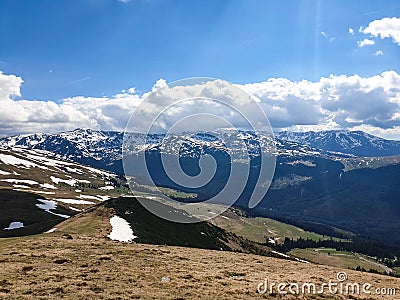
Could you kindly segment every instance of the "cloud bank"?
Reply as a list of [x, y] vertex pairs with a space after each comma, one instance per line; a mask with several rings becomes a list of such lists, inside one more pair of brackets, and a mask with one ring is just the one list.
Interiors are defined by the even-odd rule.
[[370, 35], [374, 37], [383, 39], [387, 38], [391, 38], [396, 44], [400, 45], [400, 18], [393, 17], [391, 18], [384, 18], [370, 22], [366, 28], [360, 27], [359, 32]]
[[[348, 76], [344, 75], [324, 77], [314, 82], [305, 80], [297, 82], [284, 78], [271, 78], [262, 82], [237, 85], [257, 100], [265, 112], [274, 128], [278, 130], [315, 130], [338, 129], [361, 130], [387, 138], [400, 139], [400, 75], [394, 71], [387, 71], [375, 76], [367, 77], [362, 77], [358, 75]], [[73, 97], [64, 99], [59, 103], [52, 101], [15, 100], [21, 97], [20, 90], [23, 80], [17, 76], [0, 73], [0, 134], [5, 135], [38, 132], [56, 132], [70, 130], [77, 128], [90, 128], [100, 130], [109, 130], [124, 131], [127, 122], [135, 109], [148, 94], [138, 95], [133, 88], [111, 97]], [[178, 108], [185, 113], [193, 113], [197, 105]], [[235, 125], [236, 115], [224, 114], [224, 118]], [[153, 86], [153, 91], [166, 85], [165, 80], [160, 80]], [[212, 112], [217, 114], [225, 112], [216, 110]], [[159, 105], [156, 101], [152, 105]]]

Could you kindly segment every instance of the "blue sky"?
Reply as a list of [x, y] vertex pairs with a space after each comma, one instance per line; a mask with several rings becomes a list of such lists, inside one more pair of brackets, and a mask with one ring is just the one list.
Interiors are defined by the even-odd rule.
[[[115, 0], [37, 1], [1, 0], [0, 5], [0, 35], [2, 39], [0, 50], [0, 71], [22, 77], [24, 81], [20, 91], [25, 99], [39, 99], [60, 102], [63, 98], [77, 96], [110, 96], [130, 87], [145, 92], [160, 78], [170, 81], [193, 76], [204, 76], [221, 78], [231, 82], [240, 83], [260, 82], [272, 77], [283, 77], [295, 81], [304, 79], [315, 81], [333, 74], [372, 76], [388, 70], [400, 70], [399, 46], [388, 39], [378, 40], [375, 45], [359, 48], [356, 43], [365, 36], [357, 31], [361, 25], [365, 27], [373, 20], [400, 15], [400, 1], [193, 1], [133, 0], [126, 3]], [[356, 31], [353, 36], [348, 33], [350, 27]], [[374, 55], [379, 49], [385, 55]]]
[[[385, 138], [400, 139], [400, 4], [399, 0], [377, 1], [321, 1], [301, 0], [297, 1], [149, 0], [43, 0], [35, 1], [0, 0], [0, 36], [2, 40], [0, 48], [0, 135], [35, 132], [55, 132], [81, 128], [123, 131], [129, 118], [155, 84], [158, 88], [168, 82], [196, 76], [219, 78], [236, 84], [258, 100], [275, 130], [289, 130], [298, 131], [335, 129], [362, 130]], [[195, 112], [194, 108], [188, 108], [187, 112]]]

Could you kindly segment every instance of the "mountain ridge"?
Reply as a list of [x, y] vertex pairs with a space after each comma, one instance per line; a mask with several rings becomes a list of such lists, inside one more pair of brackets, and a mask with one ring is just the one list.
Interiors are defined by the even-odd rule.
[[400, 154], [400, 141], [384, 139], [367, 133], [362, 131], [332, 130], [327, 131], [316, 131], [298, 132], [282, 131], [275, 134], [278, 139], [295, 142], [328, 151], [340, 152], [359, 156], [365, 156], [369, 157], [378, 156], [391, 156]]
[[[107, 146], [109, 156], [117, 156], [122, 154], [121, 147], [123, 143], [124, 133], [116, 131], [107, 131], [77, 128], [75, 130], [52, 134], [46, 133], [24, 134], [0, 138], [0, 145], [7, 146], [12, 146], [16, 145], [45, 150], [49, 150], [50, 146], [57, 149], [59, 154], [70, 155], [88, 155], [90, 151], [91, 157], [100, 158], [96, 155], [101, 147]], [[304, 132], [284, 131], [274, 133], [275, 137], [277, 141], [292, 142], [309, 146], [317, 149], [359, 156], [387, 156], [400, 155], [400, 141], [384, 139], [361, 131], [333, 130], [327, 131], [308, 131]], [[201, 140], [204, 142], [216, 141], [213, 132], [198, 132], [188, 133], [184, 132], [176, 135], [184, 135], [193, 137], [197, 140]], [[165, 137], [165, 134], [154, 134], [150, 136], [157, 141]], [[143, 138], [144, 134], [136, 133], [132, 135], [137, 138]], [[251, 133], [247, 131], [237, 131], [241, 133]], [[249, 139], [249, 134], [242, 139]]]

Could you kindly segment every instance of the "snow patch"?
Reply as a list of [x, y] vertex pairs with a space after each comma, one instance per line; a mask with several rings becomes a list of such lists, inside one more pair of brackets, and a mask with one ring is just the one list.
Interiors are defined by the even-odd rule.
[[4, 164], [18, 166], [22, 166], [27, 168], [38, 167], [43, 169], [47, 169], [47, 168], [40, 166], [33, 162], [27, 160], [21, 159], [17, 157], [10, 155], [4, 154], [0, 154], [0, 162], [1, 160]]
[[20, 189], [27, 189], [31, 188], [31, 187], [24, 185], [20, 185], [16, 184], [12, 186], [17, 189], [19, 188]]
[[98, 189], [105, 191], [109, 190], [113, 190], [114, 188], [114, 186], [103, 186], [105, 187], [101, 187]]
[[108, 237], [113, 240], [115, 240], [123, 242], [131, 242], [138, 237], [134, 235], [131, 227], [128, 222], [124, 219], [118, 216], [115, 216], [110, 219], [110, 223], [112, 227], [112, 231], [109, 235]]
[[45, 189], [56, 189], [58, 188], [53, 185], [45, 183], [41, 184], [40, 183], [40, 187], [41, 187]]
[[56, 202], [51, 200], [37, 199], [37, 200], [41, 202], [40, 204], [36, 204], [37, 207], [45, 211], [54, 215], [59, 216], [63, 218], [67, 218], [71, 217], [67, 215], [58, 214], [51, 211], [57, 208], [57, 206]]
[[53, 200], [64, 203], [69, 204], [80, 204], [87, 205], [96, 204], [93, 202], [84, 200], [70, 199], [53, 199]]
[[56, 184], [60, 183], [61, 182], [65, 183], [71, 186], [74, 186], [76, 184], [77, 180], [73, 179], [69, 179], [69, 180], [59, 178], [52, 176], [49, 178]]
[[80, 199], [86, 199], [95, 200], [99, 201], [100, 199], [96, 196], [86, 195], [82, 195], [82, 194], [77, 197]]
[[76, 168], [65, 167], [65, 168], [68, 172], [73, 173], [82, 174], [82, 171]]
[[0, 175], [10, 175], [11, 173], [4, 171], [0, 170]]
[[0, 181], [12, 183], [18, 184], [22, 184], [35, 185], [40, 184], [37, 182], [32, 180], [28, 180], [12, 179], [1, 179]]
[[111, 197], [106, 195], [102, 196], [103, 195], [97, 195], [98, 199], [99, 197], [101, 201], [106, 201], [110, 199]]
[[92, 184], [91, 183], [91, 181], [87, 180], [76, 180], [82, 183]]
[[286, 258], [290, 258], [290, 256], [283, 253], [282, 253], [275, 251], [270, 251], [273, 253]]
[[11, 230], [21, 228], [25, 227], [23, 226], [25, 225], [21, 222], [17, 222], [19, 221], [15, 222], [11, 222], [7, 228], [4, 228], [4, 230]]
[[78, 209], [74, 207], [71, 207], [70, 205], [69, 209], [71, 209], [71, 210], [79, 212], [83, 210]]

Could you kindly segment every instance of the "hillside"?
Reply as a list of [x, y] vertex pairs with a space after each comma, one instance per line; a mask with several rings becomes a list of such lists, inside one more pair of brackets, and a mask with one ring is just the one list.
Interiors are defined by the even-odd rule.
[[128, 191], [129, 190], [123, 187], [123, 181], [116, 174], [103, 170], [80, 164], [62, 157], [62, 156], [51, 152], [35, 149], [31, 149], [15, 146], [13, 147], [0, 147], [0, 189], [11, 189], [15, 191], [29, 192], [44, 196], [48, 199], [71, 207], [77, 209], [100, 202]]
[[7, 189], [0, 189], [0, 205], [1, 209], [0, 218], [0, 238], [16, 236], [22, 236], [42, 233], [50, 229], [57, 224], [77, 213], [77, 212], [61, 205], [57, 206], [55, 202], [50, 201], [39, 195], [25, 192], [14, 191]]
[[[70, 234], [86, 234], [103, 238], [108, 236], [105, 233], [110, 226], [112, 216], [116, 216], [125, 221], [126, 221], [132, 231], [132, 241], [139, 243], [162, 245], [180, 246], [231, 251], [237, 251], [267, 255], [271, 252], [269, 248], [244, 239], [207, 222], [189, 223], [185, 224], [168, 221], [156, 216], [143, 207], [135, 197], [120, 197], [112, 199], [88, 209], [81, 213], [58, 225], [55, 231]], [[169, 210], [172, 213], [181, 215], [182, 218], [188, 218], [187, 214], [183, 211], [177, 210], [153, 200], [148, 199], [149, 205], [153, 205], [161, 209]]]
[[[400, 210], [398, 182], [400, 156], [362, 157], [352, 155], [354, 149], [382, 155], [400, 154], [398, 142], [385, 140], [359, 132], [330, 131], [311, 134], [279, 133], [276, 143], [276, 167], [271, 189], [258, 206], [248, 213], [255, 216], [272, 218], [289, 222], [302, 227], [306, 226], [311, 231], [322, 229], [319, 233], [332, 235], [332, 231], [349, 231], [355, 234], [391, 243], [400, 244], [399, 235], [388, 236], [385, 232], [399, 232], [400, 224], [397, 217]], [[146, 151], [149, 171], [156, 185], [192, 195], [182, 201], [197, 201], [211, 198], [222, 189], [227, 181], [231, 165], [229, 153], [234, 151], [240, 158], [249, 152], [251, 166], [247, 185], [234, 206], [248, 211], [248, 201], [255, 187], [260, 169], [259, 162], [261, 150], [269, 147], [268, 136], [256, 136], [250, 132], [231, 132], [221, 131], [210, 133], [191, 133], [173, 134], [162, 144], [163, 135], [153, 135], [148, 137], [143, 147], [144, 135], [130, 133], [127, 153], [129, 161], [134, 165], [139, 153]], [[77, 129], [73, 131], [58, 134], [24, 135], [0, 139], [0, 143], [6, 147], [28, 147], [23, 151], [51, 151], [61, 159], [68, 159], [70, 163], [86, 163], [92, 166], [114, 171], [120, 176], [124, 174], [121, 161], [123, 134], [118, 132]], [[214, 157], [218, 165], [217, 171], [213, 179], [207, 185], [194, 189], [188, 188], [175, 184], [168, 176], [163, 168], [160, 153], [175, 155], [178, 150], [182, 168], [187, 174], [196, 175], [199, 171], [199, 158], [206, 153]], [[97, 203], [97, 199], [112, 196], [117, 189], [100, 191], [99, 188], [106, 188], [111, 180], [91, 184], [96, 187], [91, 191], [85, 188], [86, 195], [75, 192], [76, 188], [70, 188], [63, 197], [71, 199]], [[220, 141], [223, 136], [244, 141], [246, 148], [242, 149], [235, 142], [230, 150]], [[142, 176], [140, 168], [134, 168], [135, 186], [143, 190], [140, 185]], [[76, 175], [55, 176], [67, 180]], [[121, 189], [113, 196], [128, 192]], [[184, 141], [180, 150], [175, 148], [180, 142]], [[334, 142], [339, 148], [327, 147]], [[15, 179], [12, 174], [2, 178]], [[5, 184], [13, 186], [11, 182], [7, 183], [0, 181], [0, 185]], [[237, 164], [246, 164], [238, 159]], [[320, 145], [312, 143], [320, 140]], [[47, 190], [42, 193], [55, 193]], [[71, 207], [81, 209], [76, 205]]]
[[[270, 255], [286, 258], [290, 258], [206, 222], [191, 224], [183, 224], [166, 221], [155, 216], [149, 212], [133, 197], [120, 197], [101, 202], [59, 223], [47, 233], [28, 237], [0, 239], [0, 298], [11, 299], [77, 299], [148, 299], [152, 298], [163, 299], [216, 299], [242, 299], [253, 298], [258, 299], [261, 295], [257, 293], [257, 286], [267, 278], [269, 283], [294, 282], [300, 286], [304, 283], [312, 283], [319, 286], [332, 280], [337, 281], [336, 274], [343, 271], [348, 274], [348, 282], [361, 284], [368, 282], [374, 287], [373, 294], [379, 288], [400, 288], [400, 279], [379, 275], [296, 261], [265, 256]], [[121, 236], [121, 224], [113, 224], [112, 220], [116, 217], [125, 220], [132, 238], [130, 243], [124, 243], [114, 240], [117, 232]], [[279, 295], [275, 289], [273, 297], [279, 299], [315, 299], [315, 294], [310, 293], [303, 295]], [[154, 201], [154, 205], [186, 217], [185, 213]], [[346, 299], [347, 295], [331, 295], [326, 289], [324, 298], [335, 299]], [[226, 221], [235, 217], [231, 211], [219, 217]], [[284, 231], [277, 222], [264, 227]], [[354, 299], [365, 299], [365, 295], [350, 295]], [[297, 229], [287, 225], [293, 234]], [[241, 220], [238, 224], [242, 224], [247, 221], [236, 216]], [[16, 192], [9, 189], [3, 192]], [[359, 263], [366, 267], [368, 263]], [[294, 252], [299, 257], [303, 257]]]
[[50, 229], [55, 225], [72, 216], [86, 208], [109, 199], [113, 196], [117, 196], [124, 192], [128, 191], [124, 186], [122, 181], [113, 173], [78, 164], [72, 161], [66, 160], [58, 155], [46, 151], [29, 149], [18, 147], [11, 148], [0, 148], [0, 237], [20, 236], [41, 233]]
[[348, 276], [347, 282], [361, 284], [368, 283], [372, 285], [373, 295], [331, 295], [325, 288], [325, 295], [278, 295], [275, 289], [272, 297], [278, 299], [397, 299], [394, 295], [385, 297], [374, 295], [376, 288], [400, 288], [400, 280], [392, 277], [365, 273], [332, 267], [297, 262], [276, 258], [231, 252], [180, 247], [119, 243], [108, 239], [78, 234], [63, 235], [61, 231], [49, 234], [21, 239], [0, 239], [0, 298], [9, 299], [168, 299], [256, 299], [264, 298], [257, 292], [257, 286], [266, 279], [271, 283], [296, 283], [300, 286], [304, 283], [313, 283], [319, 287], [324, 283], [328, 284], [329, 280], [338, 283], [336, 276], [338, 272], [346, 272]]

